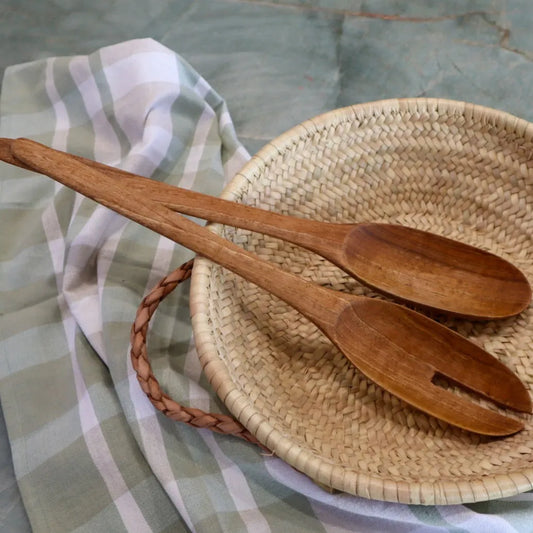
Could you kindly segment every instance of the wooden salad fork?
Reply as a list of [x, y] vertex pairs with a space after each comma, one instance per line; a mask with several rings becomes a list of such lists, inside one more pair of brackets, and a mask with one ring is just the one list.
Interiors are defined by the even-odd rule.
[[127, 177], [91, 166], [70, 155], [21, 138], [9, 144], [12, 157], [33, 170], [43, 173], [127, 217], [227, 268], [285, 301], [314, 323], [360, 371], [377, 384], [418, 409], [461, 428], [485, 435], [502, 436], [515, 433], [524, 427], [523, 422], [438, 385], [437, 378], [442, 377], [501, 406], [528, 413], [532, 413], [532, 403], [528, 390], [514, 373], [493, 356], [455, 332], [414, 311], [390, 302], [344, 293], [323, 287], [286, 272], [180, 215], [162, 201], [167, 187], [162, 188], [160, 183], [131, 175]]
[[[432, 309], [452, 315], [474, 319], [500, 319], [518, 314], [528, 306], [532, 298], [531, 288], [523, 273], [512, 264], [495, 255], [471, 246], [427, 232], [397, 225], [378, 223], [341, 224], [294, 217], [264, 210], [161, 183], [156, 188], [153, 181], [91, 160], [77, 157], [79, 161], [110, 174], [122, 182], [128, 177], [127, 188], [129, 194], [149, 195], [153, 201], [175, 211], [200, 218], [267, 234], [304, 247], [324, 257], [366, 285], [399, 301], [410, 302], [421, 308]], [[0, 139], [0, 159], [20, 165], [22, 161], [14, 159], [11, 150], [11, 139]]]

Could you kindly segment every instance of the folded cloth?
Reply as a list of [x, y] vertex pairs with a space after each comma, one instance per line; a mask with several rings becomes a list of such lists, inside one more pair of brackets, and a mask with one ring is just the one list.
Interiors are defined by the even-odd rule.
[[[90, 531], [115, 532], [197, 531], [201, 532], [382, 531], [518, 531], [532, 519], [520, 513], [531, 495], [492, 504], [438, 508], [381, 503], [341, 494], [328, 494], [278, 459], [264, 455], [258, 447], [236, 439], [175, 423], [155, 410], [140, 388], [129, 358], [129, 332], [142, 296], [167, 273], [193, 256], [187, 250], [40, 175], [5, 165], [0, 166], [0, 265], [0, 398], [6, 421], [17, 480], [34, 532]], [[238, 141], [224, 100], [178, 55], [151, 39], [140, 39], [103, 48], [89, 55], [42, 60], [8, 68], [2, 85], [0, 134], [5, 137], [29, 137], [55, 147], [166, 182], [216, 195], [249, 157]], [[187, 284], [181, 285], [158, 310], [149, 335], [150, 360], [163, 389], [179, 402], [207, 410], [225, 412], [225, 408], [210, 390], [196, 356], [189, 318]]]

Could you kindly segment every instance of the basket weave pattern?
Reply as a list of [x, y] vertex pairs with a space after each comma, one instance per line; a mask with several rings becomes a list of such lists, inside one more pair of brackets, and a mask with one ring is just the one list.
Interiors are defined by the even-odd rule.
[[[526, 430], [506, 439], [485, 438], [449, 426], [416, 410], [374, 385], [346, 360], [313, 324], [276, 298], [230, 272], [201, 258], [194, 267], [191, 300], [194, 332], [201, 361], [210, 382], [230, 411], [260, 442], [290, 464], [323, 485], [365, 497], [406, 503], [441, 504], [478, 501], [514, 494], [533, 488], [533, 423], [525, 414]], [[337, 222], [391, 222], [427, 230], [483, 248], [512, 261], [533, 283], [533, 126], [501, 112], [457, 102], [415, 99], [386, 101], [345, 108], [305, 122], [281, 136], [256, 155], [224, 192], [224, 197], [279, 212]], [[533, 313], [530, 308], [516, 318], [495, 322], [476, 322], [432, 316], [482, 346], [513, 369], [529, 387], [533, 387]], [[267, 260], [316, 283], [353, 293], [379, 297], [315, 254], [267, 236], [216, 225], [214, 230]]]

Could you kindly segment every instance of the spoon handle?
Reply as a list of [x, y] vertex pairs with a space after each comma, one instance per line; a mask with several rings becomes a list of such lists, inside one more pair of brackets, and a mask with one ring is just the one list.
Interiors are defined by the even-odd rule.
[[[121, 183], [131, 191], [141, 197], [149, 195], [153, 201], [162, 204], [172, 211], [210, 221], [261, 233], [301, 246], [328, 259], [334, 263], [338, 262], [347, 232], [354, 228], [354, 224], [339, 224], [286, 215], [226, 200], [139, 176], [129, 172], [78, 156], [68, 154], [72, 161], [76, 160], [88, 166], [112, 176], [116, 182]], [[0, 159], [20, 166], [20, 161], [14, 158], [11, 153], [12, 139], [0, 139]], [[34, 141], [29, 141], [34, 148], [40, 147], [47, 150], [53, 150]]]
[[311, 320], [322, 329], [334, 321], [339, 303], [345, 305], [346, 301], [354, 297], [316, 285], [261, 259], [240, 247], [168, 208], [165, 204], [153, 200], [151, 190], [144, 182], [154, 183], [150, 179], [134, 177], [118, 180], [111, 174], [89, 166], [68, 154], [57, 151], [27, 139], [12, 140], [11, 153], [23, 163], [128, 218], [157, 232], [230, 270], [280, 298]]

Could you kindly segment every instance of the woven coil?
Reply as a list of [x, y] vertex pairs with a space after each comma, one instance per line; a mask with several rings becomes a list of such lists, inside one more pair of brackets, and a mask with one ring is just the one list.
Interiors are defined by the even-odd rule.
[[[481, 501], [515, 494], [533, 488], [533, 423], [526, 415], [526, 430], [505, 439], [485, 438], [450, 426], [412, 408], [367, 380], [340, 354], [314, 325], [284, 303], [221, 267], [199, 257], [192, 274], [191, 308], [198, 353], [211, 385], [234, 416], [268, 449], [319, 483], [332, 488], [373, 499], [417, 504], [448, 504]], [[225, 198], [283, 213], [338, 222], [392, 222], [430, 231], [491, 251], [516, 264], [533, 282], [533, 125], [505, 113], [461, 102], [426, 99], [405, 99], [358, 105], [331, 112], [299, 125], [266, 146], [251, 160], [223, 193]], [[533, 385], [533, 313], [530, 308], [516, 318], [491, 322], [474, 322], [437, 316], [433, 317], [477, 343], [513, 369], [530, 389]], [[213, 230], [285, 269], [324, 286], [380, 298], [328, 262], [298, 247], [259, 234], [216, 225]]]

